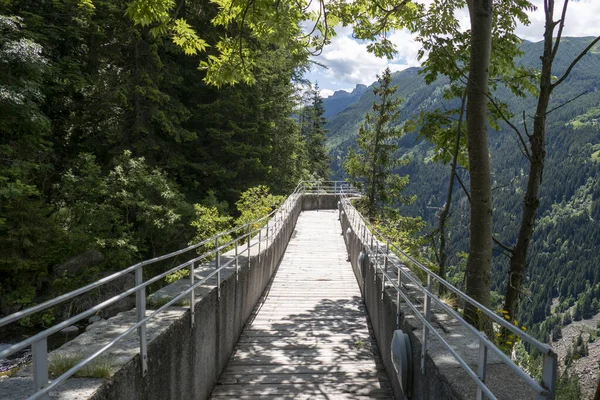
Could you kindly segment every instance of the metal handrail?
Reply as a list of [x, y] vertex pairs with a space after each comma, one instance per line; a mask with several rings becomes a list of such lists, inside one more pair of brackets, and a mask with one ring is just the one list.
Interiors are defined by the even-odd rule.
[[[135, 286], [120, 293], [74, 316], [7, 348], [0, 352], [0, 359], [7, 357], [31, 345], [33, 356], [33, 373], [35, 392], [29, 399], [47, 398], [49, 391], [77, 372], [87, 364], [101, 355], [136, 329], [140, 338], [140, 352], [143, 375], [147, 372], [146, 325], [148, 321], [185, 297], [190, 295], [190, 306], [192, 325], [194, 324], [194, 290], [216, 275], [218, 296], [220, 297], [221, 271], [235, 263], [237, 276], [239, 268], [239, 244], [247, 238], [246, 250], [250, 261], [250, 249], [258, 244], [258, 254], [261, 255], [261, 242], [273, 243], [273, 239], [287, 227], [286, 223], [294, 212], [302, 195], [314, 193], [338, 194], [348, 189], [344, 181], [300, 181], [294, 190], [279, 207], [263, 217], [223, 232], [218, 233], [205, 240], [182, 249], [138, 263], [75, 290], [0, 319], [0, 327], [16, 322], [28, 316], [76, 297], [130, 273], [135, 273]], [[61, 375], [48, 384], [48, 364], [47, 337], [91, 315], [132, 294], [136, 294], [137, 323], [130, 327], [126, 331]], [[169, 275], [189, 266], [190, 284], [188, 288], [146, 317], [146, 287]], [[214, 248], [200, 255], [192, 257], [172, 268], [144, 281], [142, 272], [144, 266], [175, 257], [214, 242]], [[215, 269], [209, 275], [195, 283], [194, 268], [199, 261], [206, 259], [215, 254]], [[221, 265], [221, 251], [227, 250], [231, 245], [235, 247], [235, 256]], [[218, 239], [242, 231], [242, 233], [225, 243], [220, 243]], [[258, 225], [257, 229], [251, 228]]]
[[[363, 232], [363, 238], [370, 253], [375, 255], [374, 261], [376, 267], [382, 274], [382, 297], [387, 279], [397, 292], [397, 317], [399, 322], [400, 308], [400, 296], [404, 299], [407, 305], [424, 325], [422, 341], [421, 369], [424, 370], [425, 355], [427, 350], [427, 342], [429, 331], [433, 332], [450, 352], [460, 365], [474, 381], [478, 388], [478, 399], [484, 398], [484, 395], [491, 399], [496, 398], [491, 391], [485, 384], [485, 379], [487, 367], [487, 350], [491, 349], [500, 359], [504, 363], [538, 394], [538, 399], [553, 399], [556, 386], [556, 379], [557, 357], [552, 347], [538, 340], [501, 317], [464, 293], [423, 265], [397, 246], [366, 219], [351, 203], [351, 197], [343, 191], [339, 209], [347, 214], [349, 225], [360, 239], [361, 228]], [[471, 303], [496, 323], [512, 332], [544, 354], [544, 363], [542, 375], [542, 385], [517, 365], [483, 333], [467, 322], [454, 310], [437, 297], [432, 291], [432, 283], [433, 279], [454, 293], [466, 302]], [[479, 339], [479, 359], [477, 375], [431, 324], [431, 300], [465, 327]], [[422, 313], [416, 308], [402, 291], [401, 283], [404, 276], [422, 291], [425, 299]], [[395, 252], [404, 257], [427, 275], [427, 287], [411, 274], [402, 271], [402, 262], [397, 258], [390, 257]], [[387, 269], [390, 265], [397, 270], [397, 282], [388, 274]], [[386, 252], [380, 251], [380, 240], [385, 244]], [[383, 263], [378, 262], [381, 255], [383, 259]], [[371, 235], [370, 246], [368, 239]]]

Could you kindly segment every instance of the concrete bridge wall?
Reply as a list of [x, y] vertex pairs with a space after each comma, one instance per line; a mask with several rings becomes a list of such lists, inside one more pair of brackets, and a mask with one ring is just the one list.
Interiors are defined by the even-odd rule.
[[420, 374], [421, 339], [414, 333], [421, 333], [420, 329], [416, 330], [417, 326], [412, 325], [403, 317], [400, 321], [400, 327], [396, 327], [396, 302], [395, 297], [386, 292], [382, 297], [382, 289], [381, 276], [375, 272], [374, 268], [370, 266], [366, 271], [361, 270], [358, 260], [360, 253], [365, 245], [350, 227], [347, 215], [341, 214], [341, 224], [349, 254], [350, 261], [361, 290], [384, 365], [396, 399], [407, 399], [399, 385], [391, 359], [391, 344], [394, 331], [399, 328], [410, 335], [413, 353], [413, 388], [412, 399], [459, 399], [458, 393], [453, 393], [445, 381], [440, 375], [437, 368], [430, 357], [425, 358], [427, 374]]
[[286, 229], [282, 230], [270, 246], [262, 250], [260, 256], [254, 254], [250, 259], [250, 268], [246, 258], [241, 258], [238, 276], [231, 274], [221, 282], [221, 298], [218, 298], [216, 288], [209, 291], [195, 304], [195, 326], [191, 329], [190, 312], [186, 312], [153, 340], [148, 344], [148, 374], [142, 378], [139, 355], [123, 366], [110, 380], [105, 382], [91, 398], [96, 400], [133, 399], [163, 400], [168, 399], [206, 399], [210, 394], [229, 359], [245, 324], [251, 312], [277, 268], [292, 234], [299, 214], [303, 209], [337, 209], [338, 195], [310, 194], [304, 196], [297, 204], [286, 223]]
[[[412, 310], [401, 300], [399, 326], [396, 326], [396, 290], [389, 283], [382, 285], [382, 274], [371, 265], [363, 271], [359, 265], [358, 258], [366, 243], [351, 229], [348, 216], [342, 213], [340, 219], [352, 267], [360, 287], [370, 319], [385, 369], [397, 399], [407, 399], [397, 380], [391, 358], [391, 343], [394, 331], [401, 328], [411, 339], [413, 367], [412, 392], [410, 399], [419, 400], [472, 399], [476, 398], [476, 385], [439, 340], [429, 333], [428, 348], [425, 358], [425, 373], [421, 373], [422, 333], [423, 325], [414, 315]], [[457, 323], [432, 303], [432, 321], [442, 336], [473, 370], [477, 372], [479, 342], [465, 327]], [[486, 384], [499, 399], [535, 399], [535, 393], [522, 381], [495, 355], [488, 351], [488, 362]], [[403, 288], [417, 309], [422, 310], [423, 296], [415, 285], [403, 283]], [[403, 267], [403, 273], [411, 273], [408, 268]], [[396, 276], [391, 267], [390, 274]]]

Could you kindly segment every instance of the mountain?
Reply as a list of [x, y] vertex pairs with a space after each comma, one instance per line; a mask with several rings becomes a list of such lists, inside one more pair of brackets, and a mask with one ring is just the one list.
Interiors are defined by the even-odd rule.
[[344, 90], [340, 90], [336, 91], [333, 95], [323, 100], [325, 111], [324, 116], [329, 119], [342, 110], [355, 103], [358, 102], [361, 97], [368, 89], [366, 85], [361, 84], [357, 84], [355, 88], [350, 93]]
[[[549, 115], [547, 126], [547, 156], [536, 230], [530, 252], [527, 287], [519, 320], [541, 338], [547, 339], [554, 325], [548, 321], [553, 303], [566, 310], [574, 304], [588, 304], [600, 290], [600, 67], [600, 46], [596, 45], [576, 66], [567, 80], [555, 90], [549, 109], [558, 108]], [[519, 150], [515, 133], [503, 123], [498, 131], [489, 130], [489, 141], [493, 183], [494, 235], [509, 245], [515, 244], [526, 180], [527, 162]], [[411, 158], [411, 164], [398, 172], [410, 175], [411, 182], [407, 188], [407, 194], [417, 194], [417, 201], [401, 210], [408, 215], [420, 215], [428, 222], [430, 232], [438, 221], [436, 215], [444, 203], [448, 181], [449, 167], [432, 161], [433, 147], [414, 132], [406, 135], [399, 142], [398, 156]], [[336, 180], [344, 176], [341, 166], [349, 146], [355, 146], [357, 132], [366, 112], [370, 110], [374, 97], [371, 86], [358, 100], [328, 118], [328, 144], [332, 157], [332, 167]], [[447, 81], [441, 80], [427, 86], [418, 68], [412, 68], [393, 74], [393, 84], [398, 86], [397, 95], [403, 99], [401, 107], [402, 122], [417, 116], [421, 111], [457, 107], [457, 102], [449, 103], [442, 98], [442, 90]], [[455, 185], [450, 232], [450, 254], [468, 250], [469, 203], [460, 186]], [[592, 38], [563, 38], [552, 74], [561, 76], [581, 50], [585, 48]], [[517, 98], [500, 88], [496, 94], [517, 117], [512, 121], [518, 126], [522, 126], [521, 116], [523, 111], [529, 116], [535, 113], [535, 97]], [[507, 279], [508, 259], [499, 250], [494, 258], [492, 289], [502, 295]], [[542, 43], [523, 42], [521, 64], [539, 68]], [[468, 185], [468, 173], [461, 169], [462, 180]], [[460, 284], [460, 274], [457, 268], [453, 279]], [[450, 263], [460, 265], [460, 259], [454, 256]], [[527, 126], [531, 129], [532, 121], [529, 117]]]

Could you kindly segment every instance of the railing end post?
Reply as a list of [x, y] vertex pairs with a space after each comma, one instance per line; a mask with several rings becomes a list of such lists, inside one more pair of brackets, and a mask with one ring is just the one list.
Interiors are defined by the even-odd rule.
[[[191, 290], [190, 293], [190, 308], [191, 324], [191, 328], [194, 328], [195, 324], [195, 290]], [[194, 287], [195, 275], [195, 264], [193, 261], [190, 263], [189, 270], [190, 288]]]
[[550, 350], [544, 356], [542, 375], [542, 381], [543, 385], [548, 391], [547, 396], [541, 398], [549, 400], [554, 400], [555, 396], [556, 389], [557, 369], [558, 359], [557, 355], [554, 351]]
[[[36, 392], [42, 389], [48, 384], [48, 360], [47, 337], [44, 338], [32, 344], [33, 372], [34, 387]], [[49, 395], [47, 394], [40, 397], [43, 399], [50, 399]]]
[[[478, 376], [481, 382], [485, 384], [487, 372], [487, 347], [485, 342], [483, 338], [480, 338], [479, 343]], [[487, 398], [483, 392], [482, 388], [478, 386], [477, 395], [477, 400], [483, 400]], [[485, 333], [482, 332], [483, 337], [486, 337]]]
[[[140, 355], [142, 371], [142, 375], [145, 376], [148, 370], [147, 355], [147, 346], [146, 323], [144, 323], [138, 327], [138, 333], [140, 344]], [[146, 293], [144, 285], [136, 290], [136, 309], [138, 322], [145, 318], [146, 310]], [[137, 287], [143, 284], [143, 267], [139, 266], [135, 271], [135, 283]]]

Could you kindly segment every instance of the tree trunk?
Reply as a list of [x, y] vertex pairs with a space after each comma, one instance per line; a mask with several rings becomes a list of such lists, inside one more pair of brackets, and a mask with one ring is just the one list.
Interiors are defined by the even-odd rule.
[[529, 139], [531, 147], [531, 159], [522, 217], [517, 243], [513, 250], [507, 283], [504, 308], [512, 317], [516, 316], [523, 279], [527, 263], [527, 254], [534, 230], [537, 212], [539, 205], [539, 192], [542, 181], [543, 171], [546, 154], [545, 142], [546, 126], [546, 115], [552, 89], [553, 35], [554, 26], [552, 17], [554, 2], [551, 0], [546, 15], [546, 24], [544, 36], [544, 50], [542, 58], [542, 68], [540, 80], [540, 88], [537, 107], [534, 121], [533, 132]]
[[[466, 293], [485, 306], [490, 306], [490, 278], [492, 254], [492, 207], [490, 166], [487, 136], [487, 97], [491, 47], [493, 8], [493, 0], [467, 0], [471, 23], [471, 46], [469, 72], [469, 80], [467, 86], [467, 105], [466, 110], [469, 165], [471, 192], [470, 223], [470, 247], [466, 270]], [[476, 307], [468, 303], [465, 306], [465, 318], [472, 324], [481, 328], [478, 311]]]

